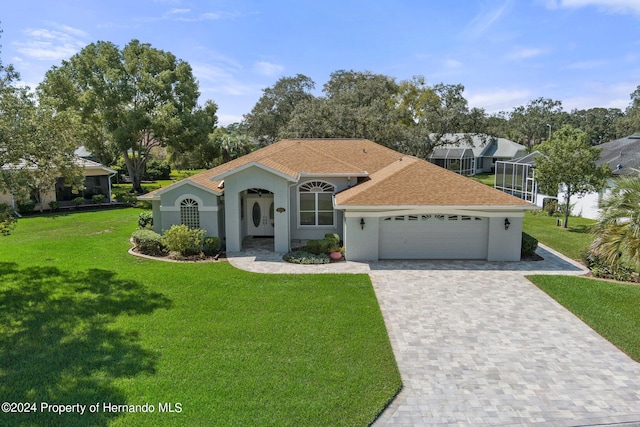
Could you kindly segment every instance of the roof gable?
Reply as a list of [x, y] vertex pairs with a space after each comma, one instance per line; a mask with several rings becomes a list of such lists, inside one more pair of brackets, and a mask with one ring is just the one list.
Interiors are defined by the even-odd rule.
[[531, 207], [530, 203], [420, 159], [404, 156], [386, 168], [371, 176], [371, 180], [335, 195], [337, 207], [376, 206], [454, 206], [458, 207], [465, 206], [487, 207], [491, 206], [510, 207]]
[[605, 143], [595, 146], [602, 149], [598, 161], [596, 162], [598, 166], [608, 163], [612, 169], [614, 175], [625, 175], [638, 173], [634, 170], [640, 169], [640, 134], [634, 134], [627, 137]]

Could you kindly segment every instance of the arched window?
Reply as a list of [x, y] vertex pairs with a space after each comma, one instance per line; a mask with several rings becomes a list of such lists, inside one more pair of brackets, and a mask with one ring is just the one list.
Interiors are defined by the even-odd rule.
[[196, 228], [200, 228], [200, 223], [199, 221], [200, 217], [198, 203], [196, 200], [190, 198], [186, 198], [180, 202], [180, 218], [181, 224], [187, 225], [188, 227], [198, 229]]
[[333, 185], [322, 181], [310, 181], [300, 185], [298, 190], [299, 192], [299, 226], [306, 226], [329, 227], [334, 225], [334, 212], [332, 198], [335, 188]]

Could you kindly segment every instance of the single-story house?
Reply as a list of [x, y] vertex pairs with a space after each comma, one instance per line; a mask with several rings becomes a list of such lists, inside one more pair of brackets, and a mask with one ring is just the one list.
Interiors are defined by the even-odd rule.
[[[609, 193], [615, 182], [616, 177], [620, 176], [637, 174], [640, 169], [640, 132], [627, 137], [601, 144], [596, 146], [602, 150], [596, 165], [600, 166], [606, 163], [611, 167], [611, 176], [604, 187], [597, 192], [590, 192], [580, 197], [573, 197], [571, 201], [571, 215], [593, 219], [598, 219], [600, 212], [600, 203]], [[535, 159], [540, 153], [536, 151], [524, 157], [510, 161], [498, 162], [496, 167], [495, 188], [522, 198], [542, 207], [547, 199], [557, 199], [561, 205], [566, 199], [562, 189], [556, 195], [546, 195], [538, 193], [538, 187], [535, 178]]]
[[503, 138], [498, 138], [486, 135], [474, 134], [455, 133], [444, 135], [442, 139], [445, 143], [435, 148], [427, 159], [432, 163], [465, 176], [470, 176], [479, 173], [489, 173], [494, 171], [496, 162], [514, 159], [526, 155], [526, 147], [513, 141]]
[[[83, 197], [90, 200], [94, 195], [100, 194], [105, 196], [105, 201], [111, 202], [111, 185], [110, 178], [116, 174], [116, 171], [97, 162], [76, 155], [74, 162], [83, 169], [84, 181], [84, 189], [77, 193], [72, 191], [71, 187], [65, 185], [64, 181], [61, 177], [56, 180], [54, 188], [43, 197], [43, 204], [42, 209], [49, 210], [49, 202], [56, 201], [62, 204], [71, 202], [75, 197]], [[6, 203], [17, 209], [16, 202], [11, 194], [7, 193], [0, 193], [0, 203]], [[3, 166], [3, 169], [8, 170], [16, 167], [14, 166]], [[36, 204], [35, 209], [39, 211], [40, 205]]]
[[[581, 198], [576, 199], [572, 209], [572, 214], [574, 215], [592, 219], [598, 219], [600, 212], [600, 202], [610, 193], [610, 189], [614, 186], [616, 177], [627, 175], [637, 175], [640, 168], [640, 132], [626, 137], [600, 144], [596, 146], [602, 150], [596, 164], [600, 166], [606, 163], [612, 168], [611, 176], [608, 180], [604, 188], [597, 192], [588, 193]], [[558, 196], [559, 201], [565, 200], [561, 191]]]
[[546, 200], [550, 199], [557, 200], [557, 195], [549, 196], [538, 192], [538, 184], [535, 178], [535, 159], [539, 156], [543, 154], [538, 151], [534, 152], [518, 158], [508, 161], [497, 161], [495, 165], [495, 171], [494, 188], [528, 201], [540, 207], [544, 206]]
[[405, 155], [365, 139], [286, 139], [204, 172], [139, 197], [152, 203], [155, 231], [162, 232], [176, 223], [206, 229], [208, 234], [224, 239], [228, 253], [241, 251], [246, 236], [273, 236], [275, 252], [285, 253], [291, 249], [292, 241], [322, 238], [327, 233], [337, 233], [344, 242], [347, 260], [362, 261], [385, 259], [484, 259], [492, 261], [517, 261], [520, 257], [523, 211], [534, 207], [529, 203], [414, 157]]

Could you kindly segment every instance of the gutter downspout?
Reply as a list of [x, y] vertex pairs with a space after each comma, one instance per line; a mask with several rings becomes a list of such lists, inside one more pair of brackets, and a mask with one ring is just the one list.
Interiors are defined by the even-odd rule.
[[117, 172], [111, 173], [113, 174], [108, 175], [108, 184], [109, 202], [111, 205], [112, 201], [112, 194], [111, 179], [112, 177], [117, 175]]

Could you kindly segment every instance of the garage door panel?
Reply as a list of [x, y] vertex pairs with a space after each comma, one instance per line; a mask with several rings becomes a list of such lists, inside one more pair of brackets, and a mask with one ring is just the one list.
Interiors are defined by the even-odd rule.
[[380, 219], [379, 246], [379, 259], [486, 259], [487, 254], [488, 220], [484, 218], [453, 215], [426, 215], [385, 217]]

